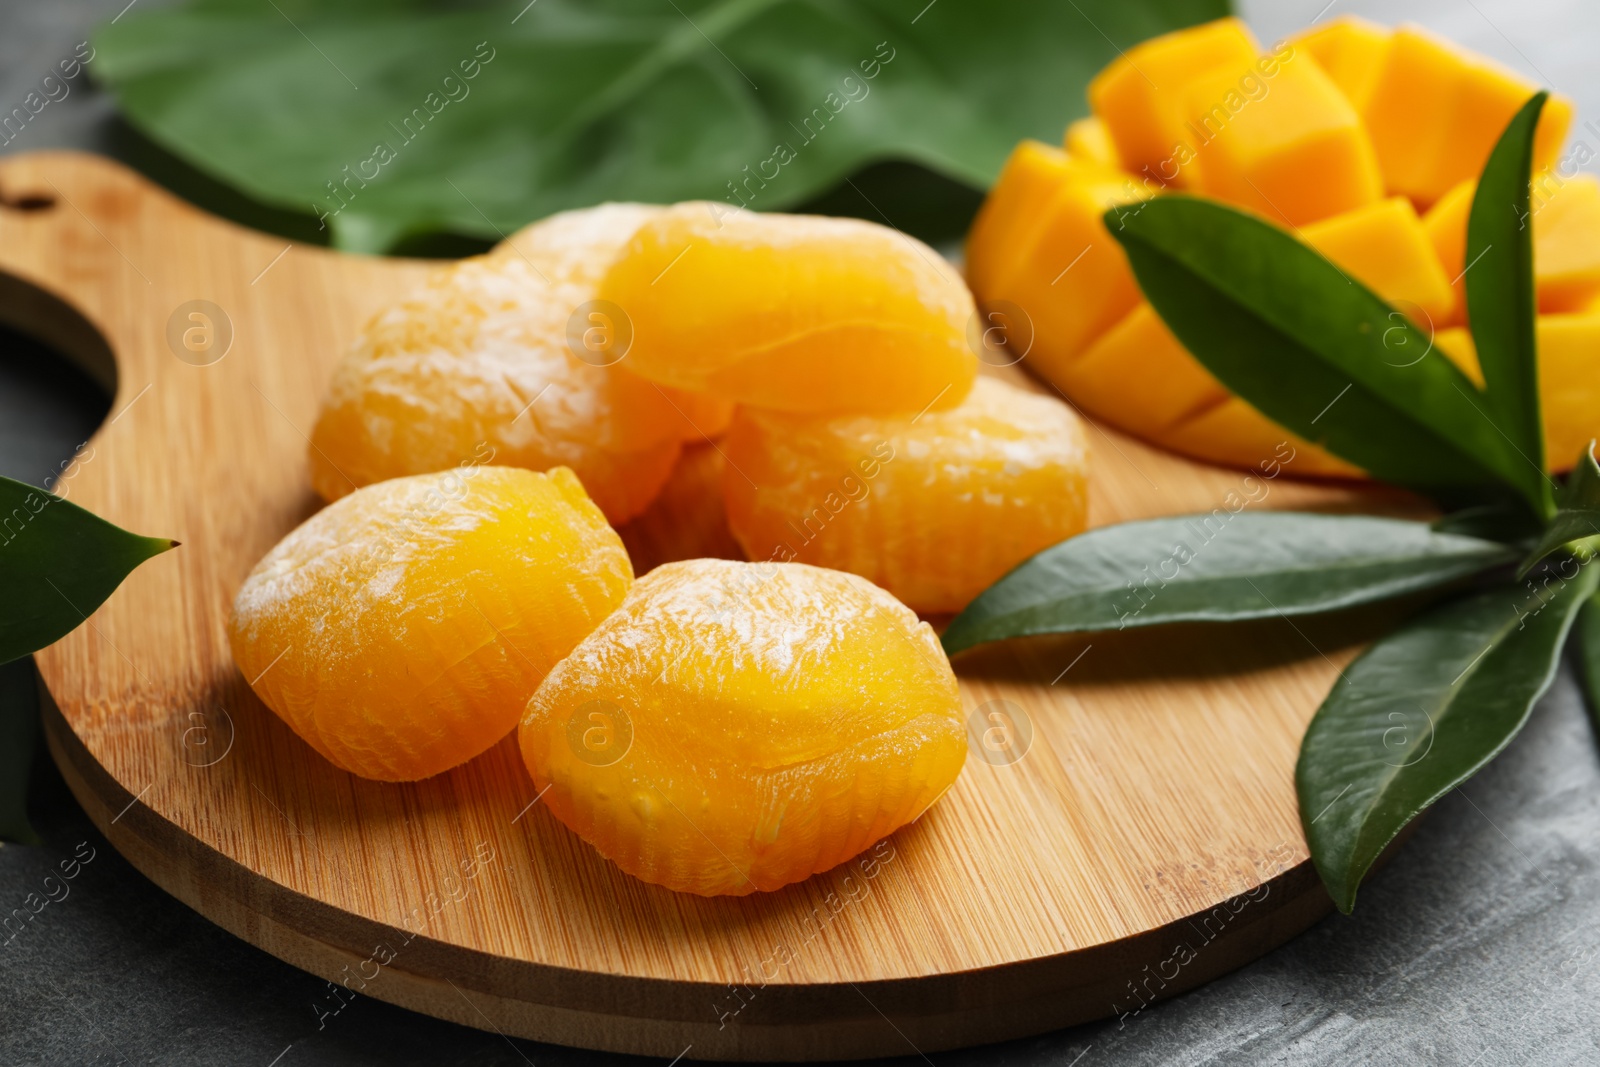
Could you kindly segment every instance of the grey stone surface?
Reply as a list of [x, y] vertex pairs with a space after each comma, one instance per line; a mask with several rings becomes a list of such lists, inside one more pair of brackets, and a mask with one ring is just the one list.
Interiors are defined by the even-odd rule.
[[[947, 1067], [1442, 1064], [1462, 1066], [1600, 1064], [1600, 756], [1570, 672], [1565, 673], [1514, 746], [1469, 785], [1441, 802], [1394, 861], [1365, 888], [1355, 918], [1331, 917], [1277, 952], [1207, 986], [1128, 1018], [991, 1047], [894, 1061]], [[151, 1064], [344, 1065], [589, 1065], [623, 1059], [505, 1039], [360, 998], [318, 1027], [323, 983], [231, 937], [155, 888], [117, 855], [93, 829], [43, 754], [36, 757], [31, 802], [43, 847], [0, 846], [0, 914], [8, 914], [35, 893], [57, 896], [16, 933], [0, 933], [0, 1064], [142, 1065]], [[1597, 39], [1593, 0], [1334, 4], [1391, 21], [1417, 18], [1575, 95], [1585, 116], [1600, 115], [1600, 84], [1588, 76]], [[107, 403], [93, 385], [23, 339], [0, 333], [0, 473], [40, 482], [102, 418]], [[85, 35], [85, 27], [116, 14], [126, 0], [39, 3], [0, 1], [0, 103], [7, 109]], [[10, 147], [19, 150], [70, 145], [115, 151], [119, 143], [106, 99], [80, 83]], [[1322, 4], [1255, 1], [1243, 7], [1265, 39], [1310, 20]]]

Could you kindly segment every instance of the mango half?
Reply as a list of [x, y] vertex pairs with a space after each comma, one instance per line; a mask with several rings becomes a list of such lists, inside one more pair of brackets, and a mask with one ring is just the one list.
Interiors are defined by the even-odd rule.
[[[1464, 322], [1465, 229], [1476, 176], [1508, 120], [1538, 88], [1484, 59], [1409, 26], [1392, 31], [1360, 19], [1334, 19], [1264, 52], [1236, 19], [1225, 19], [1146, 41], [1112, 63], [1088, 87], [1092, 115], [1068, 125], [1062, 148], [1026, 140], [1015, 148], [974, 222], [966, 247], [966, 273], [983, 317], [1008, 323], [1012, 351], [1025, 351], [1024, 363], [1094, 418], [1175, 451], [1214, 463], [1251, 468], [1276, 459], [1294, 474], [1357, 478], [1362, 472], [1277, 425], [1225, 388], [1174, 337], [1143, 297], [1114, 233], [1150, 199], [1173, 189], [1235, 203], [1291, 231], [1412, 321], [1455, 359], [1471, 361], [1464, 331], [1443, 334]], [[1582, 442], [1600, 431], [1600, 413], [1588, 384], [1600, 371], [1600, 285], [1600, 181], [1576, 175], [1555, 157], [1572, 117], [1571, 102], [1552, 96], [1536, 134], [1532, 221], [1540, 312], [1541, 367], [1553, 470], [1570, 467]]]

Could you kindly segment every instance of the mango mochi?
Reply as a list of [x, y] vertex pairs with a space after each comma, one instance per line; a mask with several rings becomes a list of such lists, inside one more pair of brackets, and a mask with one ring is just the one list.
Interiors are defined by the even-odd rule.
[[550, 670], [621, 602], [633, 579], [627, 552], [572, 472], [560, 467], [547, 473], [488, 466], [394, 479], [354, 491], [322, 510], [286, 536], [252, 570], [237, 594], [227, 630], [234, 660], [260, 699], [327, 760], [358, 776], [388, 781], [418, 780], [443, 772], [482, 753], [514, 729], [529, 698]]
[[857, 576], [798, 564], [692, 560], [661, 565], [635, 583], [624, 602], [551, 671], [530, 700], [519, 733], [522, 755], [549, 811], [624, 871], [669, 889], [703, 895], [737, 895], [772, 890], [830, 869], [923, 814], [954, 782], [965, 760], [966, 743], [956, 679], [930, 627], [887, 593]]
[[[1279, 427], [1227, 390], [1188, 353], [1143, 300], [1112, 231], [1149, 199], [1173, 187], [1234, 202], [1285, 226], [1428, 331], [1464, 321], [1463, 253], [1472, 182], [1444, 176], [1476, 174], [1506, 122], [1537, 88], [1480, 59], [1407, 26], [1394, 32], [1358, 19], [1332, 20], [1263, 55], [1242, 24], [1231, 18], [1160, 37], [1131, 49], [1090, 84], [1091, 117], [1069, 125], [1065, 151], [1031, 141], [1017, 145], [979, 214], [967, 241], [967, 273], [981, 308], [1019, 307], [1033, 327], [1029, 363], [1089, 414], [1175, 450], [1218, 463], [1252, 467], [1289, 445], [1297, 457], [1288, 469], [1318, 476], [1357, 476], [1361, 472]], [[1600, 298], [1600, 183], [1547, 170], [1534, 183], [1535, 264], [1542, 312], [1577, 312]], [[1434, 156], [1426, 169], [1403, 150], [1401, 128], [1417, 130], [1437, 115], [1454, 133], [1447, 147], [1426, 136]], [[1538, 130], [1539, 161], [1551, 160], [1572, 115], [1568, 102], [1552, 99]], [[1553, 361], [1545, 370], [1546, 387], [1567, 388], [1571, 383]], [[1386, 124], [1382, 146], [1374, 138], [1375, 115]], [[1102, 137], [1115, 148], [1115, 164], [1105, 160]], [[1402, 85], [1414, 83], [1416, 96], [1401, 102]], [[1570, 464], [1564, 453], [1552, 453], [1552, 464]]]
[[417, 291], [378, 313], [336, 368], [311, 435], [309, 455], [313, 488], [328, 501], [387, 478], [490, 462], [544, 471], [558, 465], [572, 468], [609, 519], [620, 524], [642, 511], [659, 491], [677, 459], [682, 442], [720, 433], [732, 413], [728, 402], [662, 387], [631, 374], [604, 350], [591, 352], [580, 345], [595, 327], [580, 315], [594, 286], [641, 220], [661, 210], [634, 205], [607, 205], [538, 223], [511, 239], [522, 251], [507, 248], [437, 270]]
[[1085, 529], [1087, 510], [1088, 454], [1082, 422], [1061, 402], [983, 376], [958, 408], [914, 416], [855, 415], [821, 419], [741, 408], [722, 446], [728, 458], [722, 484], [729, 525], [749, 557], [759, 560], [792, 560], [852, 572], [872, 581], [921, 614], [955, 612], [1024, 559]]
[[977, 359], [967, 340], [976, 309], [960, 275], [929, 247], [885, 227], [850, 219], [755, 213], [721, 204], [689, 202], [666, 209], [640, 226], [599, 287], [599, 297], [617, 307], [631, 325], [632, 341], [625, 357], [630, 370], [659, 384], [706, 393], [763, 408], [820, 414], [850, 411], [890, 412], [948, 408], [962, 401], [976, 374]]

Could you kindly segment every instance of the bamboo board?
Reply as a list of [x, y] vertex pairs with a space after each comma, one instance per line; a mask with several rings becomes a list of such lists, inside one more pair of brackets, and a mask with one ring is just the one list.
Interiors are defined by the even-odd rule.
[[[669, 1057], [827, 1059], [933, 1052], [1130, 1012], [1243, 964], [1301, 931], [1330, 908], [1306, 856], [1291, 781], [1303, 727], [1355, 647], [1349, 635], [1307, 623], [1035, 640], [984, 649], [957, 659], [976, 752], [953, 791], [921, 820], [855, 862], [778, 893], [723, 900], [681, 896], [623, 876], [544, 811], [509, 739], [463, 769], [414, 785], [361, 782], [326, 764], [257, 701], [230, 660], [223, 626], [235, 589], [258, 557], [317, 508], [305, 471], [306, 440], [329, 369], [370, 314], [423, 277], [427, 264], [344, 256], [244, 230], [200, 213], [117, 165], [91, 156], [49, 152], [0, 162], [0, 313], [116, 380], [111, 416], [59, 483], [69, 498], [138, 533], [176, 537], [183, 546], [143, 566], [87, 623], [38, 658], [55, 706], [45, 712], [49, 746], [76, 794], [109, 840], [154, 881], [229, 931], [331, 982], [320, 1011], [332, 1018], [350, 990], [473, 1026], [570, 1045]], [[1202, 467], [1097, 428], [1092, 501], [1095, 524], [1169, 513], [1284, 507], [1404, 510], [1404, 500]], [[664, 558], [735, 553], [714, 501], [715, 449], [693, 449], [657, 507], [623, 532], [641, 572]], [[196, 300], [232, 334], [225, 354], [186, 352], [178, 342]], [[983, 747], [994, 726], [1011, 729], [1009, 749]]]

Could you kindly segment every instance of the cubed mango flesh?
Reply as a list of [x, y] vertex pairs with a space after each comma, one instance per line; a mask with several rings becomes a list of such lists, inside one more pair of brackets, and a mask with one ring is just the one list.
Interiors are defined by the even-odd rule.
[[1384, 194], [1376, 155], [1357, 112], [1328, 75], [1308, 55], [1296, 54], [1278, 62], [1270, 79], [1256, 71], [1253, 63], [1217, 69], [1192, 80], [1183, 98], [1183, 114], [1197, 150], [1190, 181], [1195, 191], [1250, 208], [1282, 226], [1297, 227], [1375, 202]]
[[1364, 107], [1374, 88], [1390, 42], [1390, 30], [1353, 15], [1345, 15], [1311, 28], [1288, 39], [1292, 48], [1309, 54], [1328, 75], [1358, 111]]
[[1091, 81], [1087, 91], [1093, 112], [1104, 124], [1124, 168], [1169, 184], [1182, 185], [1183, 148], [1193, 140], [1184, 127], [1183, 95], [1193, 80], [1217, 69], [1231, 70], [1252, 64], [1261, 50], [1247, 27], [1238, 18], [1227, 18], [1152, 38], [1123, 53]]
[[1575, 312], [1585, 309], [1600, 293], [1600, 179], [1586, 173], [1564, 179], [1557, 170], [1538, 175], [1531, 187], [1530, 209], [1532, 213], [1535, 279], [1541, 313]]
[[[1540, 313], [1551, 314], [1585, 311], [1600, 295], [1600, 180], [1591, 175], [1562, 176], [1558, 170], [1536, 173], [1531, 184], [1530, 206], [1533, 240], [1535, 283]], [[1476, 186], [1475, 180], [1468, 180], [1451, 189], [1428, 212], [1422, 221], [1437, 256], [1458, 292], [1458, 313], [1453, 322], [1463, 321], [1465, 310], [1466, 231]]]
[[1102, 220], [1106, 211], [1134, 203], [1148, 195], [1147, 187], [1131, 176], [1115, 176], [1071, 163], [1067, 155], [1054, 147], [1025, 143], [1014, 152], [972, 230], [966, 249], [967, 277], [980, 304], [992, 309], [1002, 301], [1018, 306], [1031, 324], [1032, 343], [1026, 358], [1047, 378], [1074, 358], [1096, 337], [1139, 303], [1139, 290], [1122, 249]]
[[[1389, 191], [1411, 197], [1422, 209], [1431, 205], [1461, 181], [1477, 177], [1510, 120], [1538, 87], [1485, 58], [1469, 52], [1413, 26], [1402, 26], [1393, 33], [1382, 67], [1362, 112]], [[1555, 161], [1573, 116], [1571, 101], [1554, 95], [1546, 105], [1535, 137], [1534, 166], [1540, 170]]]
[[1157, 433], [1228, 398], [1228, 391], [1177, 340], [1148, 302], [1141, 302], [1119, 323], [1103, 333], [1081, 357], [1059, 369], [1053, 376], [1057, 385], [1089, 415], [1135, 434]]
[[1117, 151], [1103, 122], [1097, 117], [1089, 116], [1072, 122], [1067, 128], [1064, 139], [1064, 148], [1073, 159], [1098, 165], [1111, 170], [1116, 170], [1121, 166]]
[[1419, 216], [1410, 201], [1403, 197], [1392, 197], [1305, 227], [1299, 236], [1342, 269], [1425, 328], [1450, 321], [1455, 313], [1456, 295]]
[[[1570, 470], [1589, 441], [1600, 435], [1600, 313], [1539, 315], [1536, 326], [1541, 403], [1545, 425], [1546, 465], [1552, 471]], [[1483, 381], [1473, 340], [1467, 328], [1442, 329], [1434, 339], [1435, 347], [1454, 362], [1480, 387]]]
[[1362, 471], [1276, 424], [1241, 398], [1230, 397], [1221, 403], [1153, 437], [1159, 442], [1179, 452], [1222, 465], [1250, 469], [1262, 469], [1262, 464], [1279, 463], [1284, 471], [1295, 476], [1356, 478], [1364, 476]]

